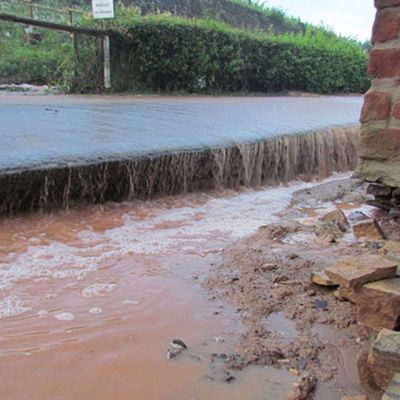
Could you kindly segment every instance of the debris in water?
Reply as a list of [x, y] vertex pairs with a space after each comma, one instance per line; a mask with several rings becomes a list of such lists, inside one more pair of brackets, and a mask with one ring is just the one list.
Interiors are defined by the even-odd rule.
[[171, 340], [171, 346], [177, 349], [182, 349], [180, 350], [186, 349], [188, 348], [187, 344], [182, 340], [178, 338]]

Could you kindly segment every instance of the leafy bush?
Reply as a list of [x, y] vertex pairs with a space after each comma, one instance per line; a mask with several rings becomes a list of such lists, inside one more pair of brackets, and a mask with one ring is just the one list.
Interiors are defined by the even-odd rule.
[[290, 90], [299, 90], [320, 93], [363, 92], [368, 88], [367, 67], [368, 55], [357, 42], [332, 35], [327, 35], [325, 31], [316, 29], [308, 30], [303, 34], [275, 36], [271, 36], [261, 33], [251, 33], [235, 29], [216, 21], [208, 20], [186, 20], [176, 17], [162, 15], [142, 17], [132, 16], [118, 19], [118, 27], [115, 22], [110, 27], [115, 30], [112, 39], [113, 83], [116, 90], [138, 90], [164, 92], [178, 91], [201, 92], [274, 92]]

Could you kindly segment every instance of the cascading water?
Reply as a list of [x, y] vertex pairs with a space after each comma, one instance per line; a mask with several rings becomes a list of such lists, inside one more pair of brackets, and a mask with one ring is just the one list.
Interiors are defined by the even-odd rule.
[[305, 180], [328, 177], [333, 171], [340, 172], [354, 169], [357, 161], [356, 146], [359, 128], [353, 126], [293, 135], [285, 135], [255, 142], [198, 150], [167, 153], [129, 159], [105, 161], [86, 165], [76, 165], [67, 167], [41, 168], [7, 173], [0, 176], [0, 215], [14, 215], [20, 212], [61, 208], [67, 209], [78, 204], [153, 198], [159, 196], [222, 188], [253, 187], [285, 183], [298, 178]]

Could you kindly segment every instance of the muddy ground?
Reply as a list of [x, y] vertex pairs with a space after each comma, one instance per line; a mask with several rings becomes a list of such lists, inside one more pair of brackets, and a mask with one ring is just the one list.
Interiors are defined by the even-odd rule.
[[[398, 220], [390, 220], [385, 214], [363, 205], [367, 197], [365, 184], [355, 179], [345, 179], [322, 184], [313, 188], [296, 192], [289, 208], [278, 216], [280, 222], [262, 227], [254, 234], [224, 250], [222, 262], [204, 284], [215, 298], [224, 298], [235, 306], [246, 329], [234, 354], [229, 356], [229, 366], [233, 369], [240, 369], [252, 364], [269, 365], [289, 369], [294, 375], [315, 377], [318, 381], [315, 398], [325, 399], [323, 392], [326, 385], [333, 387], [338, 399], [346, 395], [368, 394], [370, 400], [379, 399], [382, 394], [359, 384], [356, 363], [357, 353], [368, 346], [375, 333], [357, 324], [354, 305], [335, 296], [335, 289], [318, 286], [311, 281], [311, 272], [321, 271], [344, 258], [366, 253], [377, 254], [383, 242], [371, 241], [357, 241], [351, 232], [331, 244], [317, 236], [320, 218], [328, 212], [338, 208], [342, 209], [350, 219], [357, 219], [360, 211], [378, 218], [388, 238], [399, 240], [400, 224]], [[287, 397], [293, 399], [312, 399], [313, 393], [298, 394]]]

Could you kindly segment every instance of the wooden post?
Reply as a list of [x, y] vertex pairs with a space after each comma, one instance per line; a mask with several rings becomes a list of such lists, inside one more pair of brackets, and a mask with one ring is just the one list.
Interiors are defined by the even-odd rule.
[[104, 35], [103, 38], [103, 42], [104, 64], [104, 86], [106, 90], [111, 89], [111, 70], [110, 49], [110, 39], [109, 35]]
[[[78, 34], [75, 32], [74, 31], [71, 35], [72, 42], [75, 54], [76, 55], [78, 55], [79, 51], [78, 40]], [[69, 23], [72, 27], [73, 25], [73, 17], [72, 4], [71, 0], [69, 2], [69, 8], [68, 12], [69, 18]]]
[[29, 16], [32, 20], [33, 18], [33, 14], [34, 16], [33, 11], [33, 0], [30, 0], [29, 11]]

